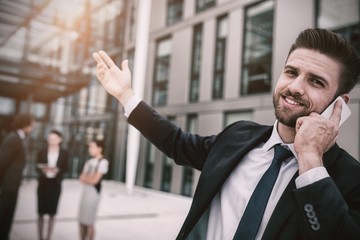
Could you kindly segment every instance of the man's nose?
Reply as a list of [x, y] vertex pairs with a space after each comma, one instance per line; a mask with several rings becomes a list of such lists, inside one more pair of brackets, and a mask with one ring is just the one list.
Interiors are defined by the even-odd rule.
[[293, 94], [303, 95], [305, 91], [305, 78], [299, 76], [295, 79], [287, 86], [290, 92]]

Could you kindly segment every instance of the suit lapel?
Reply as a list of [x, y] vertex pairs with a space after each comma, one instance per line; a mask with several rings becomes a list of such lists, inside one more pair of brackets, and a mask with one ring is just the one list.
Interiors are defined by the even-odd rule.
[[180, 232], [180, 236], [183, 234], [187, 235], [195, 225], [204, 212], [208, 209], [212, 200], [220, 189], [227, 178], [245, 155], [252, 149], [262, 142], [265, 142], [270, 136], [272, 131], [272, 127], [266, 127], [258, 125], [247, 127], [235, 125], [235, 126], [222, 133], [210, 153], [202, 172], [194, 195], [192, 204], [188, 215]]

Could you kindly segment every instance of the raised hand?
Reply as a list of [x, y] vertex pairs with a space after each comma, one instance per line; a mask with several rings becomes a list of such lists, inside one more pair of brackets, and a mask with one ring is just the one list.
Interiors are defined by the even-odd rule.
[[131, 87], [131, 73], [129, 69], [127, 60], [122, 61], [121, 68], [120, 70], [118, 66], [117, 67], [111, 58], [105, 52], [101, 50], [101, 51], [93, 53], [93, 57], [97, 63], [97, 75], [96, 73], [98, 79], [104, 87], [107, 92], [118, 99], [123, 106], [124, 106], [129, 99], [133, 96], [133, 91]]
[[329, 120], [325, 118], [317, 113], [313, 112], [308, 116], [297, 119], [296, 129], [295, 127], [296, 133], [294, 141], [294, 146], [298, 156], [299, 174], [301, 174], [315, 167], [323, 166], [322, 158], [324, 153], [332, 147], [335, 143], [338, 134], [341, 115], [341, 111], [342, 105], [340, 101], [337, 101], [333, 110], [333, 112]]

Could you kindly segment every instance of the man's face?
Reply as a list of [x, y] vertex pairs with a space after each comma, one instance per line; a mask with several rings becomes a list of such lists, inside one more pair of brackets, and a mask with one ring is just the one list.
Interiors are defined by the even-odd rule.
[[24, 129], [23, 127], [23, 131], [27, 134], [30, 134], [32, 131], [35, 125], [35, 121], [32, 121], [30, 125], [25, 127]]
[[282, 123], [291, 127], [295, 127], [297, 118], [308, 115], [312, 112], [321, 113], [333, 99], [339, 86], [341, 65], [331, 58], [314, 50], [304, 49], [295, 49], [290, 55], [281, 74], [276, 86], [273, 96], [273, 102], [275, 109], [276, 118]]

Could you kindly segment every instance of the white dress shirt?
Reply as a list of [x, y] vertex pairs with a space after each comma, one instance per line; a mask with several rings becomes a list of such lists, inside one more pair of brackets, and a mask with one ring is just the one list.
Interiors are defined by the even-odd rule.
[[[207, 240], [232, 240], [235, 234], [237, 227], [244, 212], [251, 195], [260, 179], [270, 165], [274, 155], [274, 151], [273, 146], [279, 143], [292, 151], [294, 156], [288, 159], [282, 163], [278, 177], [268, 201], [261, 224], [258, 231], [256, 239], [261, 239], [271, 215], [276, 205], [288, 184], [298, 169], [297, 156], [293, 144], [284, 144], [277, 131], [277, 122], [276, 120], [271, 136], [267, 142], [256, 147], [247, 154], [230, 175], [211, 203], [207, 234]], [[317, 167], [297, 177], [295, 181], [297, 189], [315, 182], [329, 176], [325, 167]], [[140, 97], [134, 96], [128, 101], [124, 107], [126, 117], [128, 117], [131, 113], [141, 101]]]

